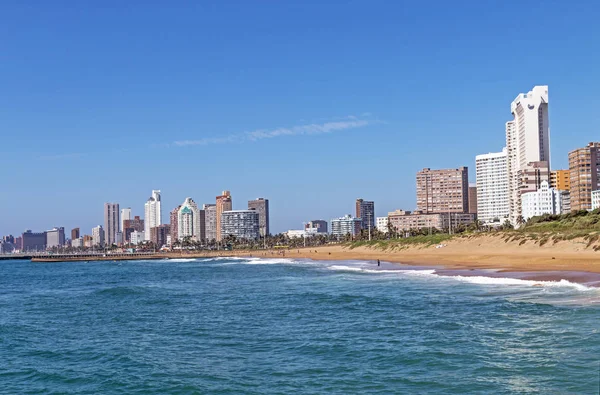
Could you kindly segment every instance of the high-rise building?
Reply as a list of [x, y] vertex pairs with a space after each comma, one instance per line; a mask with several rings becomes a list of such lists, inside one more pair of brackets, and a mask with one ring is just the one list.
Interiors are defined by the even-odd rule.
[[[476, 190], [477, 196], [476, 201], [478, 218], [481, 222], [488, 223], [498, 222], [502, 223], [509, 217], [509, 209], [507, 155], [507, 151], [505, 147], [502, 152], [484, 154], [476, 156]], [[470, 200], [469, 205], [472, 205]]]
[[592, 210], [596, 210], [596, 209], [600, 208], [600, 190], [594, 190], [596, 191], [592, 191], [591, 197], [592, 205]]
[[600, 170], [600, 142], [591, 142], [585, 147], [570, 151], [569, 156], [570, 190], [571, 208], [572, 211], [585, 210], [592, 210], [592, 191], [600, 189], [600, 180], [599, 176]]
[[540, 188], [535, 191], [524, 193], [521, 195], [522, 207], [522, 216], [524, 221], [526, 221], [532, 217], [547, 214], [561, 214], [561, 195], [560, 191], [550, 188], [548, 181], [543, 181], [540, 186]]
[[324, 220], [312, 220], [305, 224], [305, 230], [312, 229], [316, 229], [317, 234], [318, 233], [328, 233], [328, 222]]
[[18, 248], [23, 252], [44, 251], [46, 248], [46, 234], [43, 232], [37, 232], [35, 233], [30, 230], [26, 230], [21, 237], [20, 243], [17, 244]]
[[221, 240], [225, 239], [228, 236], [233, 236], [238, 239], [253, 240], [260, 238], [260, 215], [258, 211], [254, 210], [231, 210], [229, 211], [224, 211], [221, 216], [222, 217], [221, 228]]
[[356, 217], [361, 219], [361, 229], [373, 229], [375, 226], [375, 218], [374, 201], [366, 201], [362, 199], [356, 199], [355, 205], [355, 209]]
[[345, 215], [345, 216], [331, 220], [331, 234], [335, 236], [342, 237], [348, 234], [354, 236], [360, 233], [362, 222], [361, 218], [357, 218], [353, 217], [349, 214]]
[[555, 170], [550, 172], [550, 188], [552, 188], [561, 191], [570, 191], [570, 170]]
[[232, 200], [231, 195], [229, 191], [223, 191], [221, 195], [216, 197], [216, 231], [217, 241], [220, 241], [222, 236], [221, 221], [221, 217], [223, 212], [232, 210]]
[[65, 238], [64, 227], [54, 227], [53, 229], [46, 231], [46, 248], [60, 247], [64, 246], [65, 242]]
[[433, 170], [426, 168], [417, 173], [417, 210], [427, 213], [457, 212], [462, 213], [468, 213], [468, 167], [462, 167], [457, 169], [451, 169]]
[[178, 214], [181, 207], [181, 204], [174, 209], [170, 212], [170, 234], [172, 242], [178, 240]]
[[180, 207], [178, 214], [178, 239], [182, 240], [187, 237], [189, 237], [195, 240], [204, 240], [204, 212], [200, 210], [194, 200], [189, 197], [188, 196]]
[[506, 123], [507, 162], [509, 189], [509, 219], [513, 225], [519, 225], [522, 207], [521, 202], [521, 194], [523, 193], [521, 172], [531, 163], [538, 162], [545, 162], [549, 168], [550, 161], [548, 103], [548, 86], [536, 86], [526, 94], [519, 94], [511, 104], [511, 112], [514, 119]]
[[125, 220], [129, 220], [132, 218], [131, 215], [131, 208], [129, 207], [130, 208], [125, 208], [121, 209], [120, 218], [121, 216], [121, 222], [119, 225], [119, 230], [122, 232], [124, 232], [124, 222]]
[[80, 228], [73, 228], [71, 231], [71, 240], [75, 240], [80, 238]]
[[124, 228], [122, 237], [123, 239], [123, 243], [126, 244], [131, 241], [130, 234], [135, 231], [139, 232], [143, 232], [145, 228], [145, 221], [138, 216], [134, 216], [133, 219], [126, 220], [122, 223]]
[[169, 224], [163, 224], [159, 226], [151, 228], [151, 242], [157, 247], [155, 248], [160, 248], [167, 244], [167, 237], [169, 236], [170, 226]]
[[118, 203], [104, 203], [104, 225], [105, 243], [109, 246], [117, 244], [116, 235], [122, 225], [120, 219], [120, 212]]
[[89, 248], [93, 247], [93, 237], [90, 235], [84, 235], [82, 239], [83, 241], [83, 247], [85, 248]]
[[248, 202], [248, 210], [254, 209], [259, 213], [260, 233], [261, 237], [267, 236], [270, 234], [269, 221], [269, 200], [262, 198], [258, 198]]
[[161, 190], [153, 190], [151, 196], [145, 204], [145, 216], [144, 220], [145, 222], [144, 235], [147, 241], [151, 240], [150, 239], [150, 228], [158, 226], [162, 224], [161, 205]]
[[216, 225], [217, 217], [216, 204], [204, 204], [203, 209], [205, 213], [205, 234], [206, 240], [210, 242], [217, 239], [217, 230]]
[[93, 246], [95, 246], [104, 247], [105, 243], [105, 233], [103, 228], [101, 225], [97, 225], [99, 226], [93, 228], [92, 231], [92, 238]]

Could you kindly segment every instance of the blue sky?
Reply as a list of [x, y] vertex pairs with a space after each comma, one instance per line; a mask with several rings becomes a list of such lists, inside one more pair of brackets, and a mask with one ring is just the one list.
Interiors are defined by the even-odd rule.
[[595, 2], [492, 2], [288, 1], [140, 2], [5, 1], [0, 3], [0, 162], [4, 174], [0, 194], [0, 234], [16, 234], [27, 228], [41, 231], [55, 226], [80, 227], [86, 233], [102, 221], [103, 202], [116, 201], [139, 216], [152, 189], [162, 189], [164, 214], [189, 196], [199, 203], [211, 202], [224, 188], [232, 191], [234, 208], [245, 208], [247, 200], [262, 196], [270, 199], [272, 231], [301, 227], [302, 221], [318, 218], [328, 219], [352, 212], [356, 197], [375, 200], [377, 216], [398, 208], [415, 208], [415, 173], [423, 167], [444, 168], [467, 165], [474, 181], [474, 155], [500, 150], [504, 145], [504, 123], [511, 118], [510, 101], [537, 84], [549, 84], [552, 168], [565, 168], [568, 151], [599, 138], [599, 4]]

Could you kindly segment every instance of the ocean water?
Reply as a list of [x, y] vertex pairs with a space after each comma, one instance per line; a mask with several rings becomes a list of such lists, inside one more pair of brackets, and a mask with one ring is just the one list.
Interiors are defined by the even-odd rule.
[[110, 262], [33, 263], [22, 261], [0, 261], [0, 394], [507, 394], [598, 394], [600, 371], [600, 290], [566, 281], [539, 281], [503, 278], [498, 274], [469, 276], [465, 273], [446, 276], [437, 268], [415, 268], [384, 264], [379, 268], [371, 262], [327, 262], [284, 259], [219, 259]]

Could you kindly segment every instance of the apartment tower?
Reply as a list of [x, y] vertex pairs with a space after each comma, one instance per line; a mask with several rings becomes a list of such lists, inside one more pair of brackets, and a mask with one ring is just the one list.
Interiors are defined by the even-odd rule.
[[592, 191], [599, 190], [600, 154], [600, 142], [591, 142], [585, 147], [574, 150], [569, 153], [570, 192], [570, 201], [571, 211], [588, 210], [592, 210]]
[[216, 217], [217, 219], [216, 210], [216, 204], [203, 204], [203, 209], [205, 213], [205, 234], [206, 240], [210, 242], [217, 239], [216, 226]]
[[520, 174], [531, 162], [545, 162], [549, 169], [550, 163], [549, 128], [548, 106], [549, 102], [548, 93], [548, 86], [535, 86], [531, 91], [525, 94], [521, 93], [511, 102], [511, 112], [514, 119], [506, 123], [506, 138], [509, 196], [509, 219], [513, 225], [517, 225], [522, 220], [521, 209], [522, 178]]
[[362, 199], [356, 199], [355, 205], [355, 209], [356, 217], [361, 219], [361, 229], [373, 229], [375, 226], [375, 218], [374, 201], [366, 201]]
[[119, 232], [122, 225], [120, 219], [120, 211], [118, 203], [105, 203], [104, 208], [104, 240], [106, 245], [110, 246], [117, 243], [117, 233]]
[[222, 191], [222, 195], [216, 197], [216, 240], [221, 242], [222, 238], [222, 231], [221, 224], [222, 216], [223, 212], [232, 210], [232, 200], [230, 191]]
[[484, 154], [476, 156], [476, 180], [477, 196], [476, 200], [477, 208], [476, 212], [479, 220], [485, 223], [489, 223], [498, 222], [503, 223], [509, 216], [508, 178], [507, 157], [507, 151], [505, 147], [502, 152]]
[[570, 170], [555, 170], [550, 172], [550, 180], [549, 184], [551, 188], [561, 191], [570, 191]]
[[269, 226], [269, 200], [262, 198], [258, 198], [254, 200], [248, 201], [248, 209], [257, 211], [259, 214], [259, 218], [260, 236], [263, 237], [268, 236], [270, 231]]
[[416, 177], [417, 185], [417, 210], [426, 213], [445, 213], [449, 212], [460, 213], [468, 213], [468, 167], [462, 167], [457, 169], [451, 169], [433, 170], [426, 168], [418, 172]]
[[132, 218], [131, 215], [131, 208], [125, 208], [121, 209], [121, 216], [120, 231], [123, 232], [124, 228], [124, 222], [125, 220], [129, 220]]
[[144, 219], [145, 223], [144, 236], [146, 241], [150, 241], [150, 229], [158, 226], [162, 224], [161, 207], [161, 190], [153, 190], [151, 196], [145, 204], [145, 217]]

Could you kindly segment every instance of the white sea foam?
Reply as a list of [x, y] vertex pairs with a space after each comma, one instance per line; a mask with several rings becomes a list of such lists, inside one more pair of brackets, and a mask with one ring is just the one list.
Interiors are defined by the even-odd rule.
[[246, 257], [245, 262], [240, 262], [240, 263], [257, 265], [280, 264], [288, 264], [296, 262], [292, 259], [284, 258], [247, 258]]
[[599, 289], [594, 287], [590, 287], [563, 279], [559, 281], [542, 281], [503, 277], [471, 276], [460, 276], [462, 275], [452, 276], [440, 275], [434, 270], [383, 270], [371, 269], [359, 266], [331, 265], [326, 268], [330, 270], [358, 273], [379, 274], [396, 274], [402, 276], [421, 276], [440, 279], [482, 285], [519, 286], [549, 288], [570, 288], [579, 291], [599, 291]]
[[198, 260], [194, 258], [170, 258], [163, 261], [167, 262], [178, 263], [193, 262]]
[[338, 271], [357, 272], [363, 273], [382, 274], [387, 274], [410, 275], [427, 275], [434, 274], [436, 270], [403, 270], [399, 269], [395, 270], [375, 269], [371, 269], [355, 266], [334, 265], [327, 267], [330, 270]]

